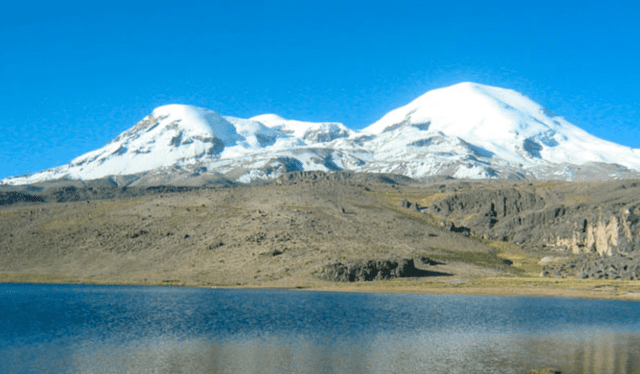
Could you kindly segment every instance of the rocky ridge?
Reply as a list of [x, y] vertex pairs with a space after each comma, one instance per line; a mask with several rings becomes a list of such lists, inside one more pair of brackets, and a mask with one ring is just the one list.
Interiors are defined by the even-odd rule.
[[488, 239], [515, 242], [529, 247], [550, 248], [569, 251], [573, 253], [595, 253], [603, 255], [610, 255], [640, 250], [640, 183], [633, 181], [624, 182], [560, 185], [555, 188], [523, 184], [494, 189], [489, 186], [469, 185], [468, 189], [460, 190], [453, 193], [445, 193], [443, 197], [425, 206], [426, 211], [460, 227], [467, 227], [472, 235]]
[[637, 279], [638, 257], [640, 250], [640, 181], [626, 181], [569, 183], [514, 183], [508, 184], [472, 182], [454, 182], [444, 183], [439, 186], [439, 193], [411, 202], [405, 199], [401, 203], [402, 207], [416, 210], [433, 217], [451, 231], [476, 238], [514, 243], [533, 253], [556, 253], [563, 259], [557, 263], [545, 263], [542, 275], [546, 276], [609, 279]]

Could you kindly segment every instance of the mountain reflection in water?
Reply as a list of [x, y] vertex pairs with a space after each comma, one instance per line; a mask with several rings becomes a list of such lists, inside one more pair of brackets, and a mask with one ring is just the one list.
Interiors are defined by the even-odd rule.
[[0, 285], [2, 321], [0, 332], [0, 372], [135, 373], [387, 373], [391, 372], [450, 373], [521, 373], [532, 368], [553, 367], [565, 373], [640, 373], [640, 317], [637, 312], [637, 303], [553, 298], [511, 298], [431, 295], [404, 295], [310, 292], [271, 290], [217, 290], [177, 288], [80, 286]]
[[140, 341], [121, 346], [102, 346], [98, 349], [78, 350], [69, 357], [68, 372], [91, 372], [99, 368], [101, 372], [131, 372], [194, 373], [198, 372], [217, 373], [377, 373], [403, 372], [436, 373], [462, 373], [485, 372], [522, 373], [527, 369], [552, 366], [561, 369], [563, 373], [640, 373], [640, 337], [619, 335], [596, 338], [592, 336], [572, 337], [521, 337], [513, 339], [497, 336], [473, 336], [459, 335], [434, 337], [438, 342], [429, 342], [415, 337], [395, 338], [375, 337], [364, 344], [346, 340], [334, 342], [314, 341], [301, 336], [288, 338], [264, 337], [250, 340], [219, 343], [203, 340], [170, 341], [160, 343], [156, 341]]

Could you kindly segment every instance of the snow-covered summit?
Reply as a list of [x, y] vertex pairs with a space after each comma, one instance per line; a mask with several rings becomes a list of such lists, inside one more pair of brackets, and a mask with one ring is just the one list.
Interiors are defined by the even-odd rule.
[[241, 139], [233, 125], [222, 116], [214, 111], [202, 108], [186, 105], [172, 104], [159, 107], [153, 110], [151, 116], [160, 120], [163, 122], [156, 122], [156, 125], [173, 126], [175, 129], [179, 127], [181, 132], [187, 132], [193, 135], [214, 136], [222, 141], [227, 145], [233, 144]]
[[250, 118], [251, 120], [259, 122], [268, 127], [275, 129], [284, 134], [288, 134], [297, 138], [313, 142], [329, 142], [338, 138], [342, 138], [350, 136], [353, 132], [340, 123], [334, 122], [308, 122], [286, 119], [274, 114], [266, 114]]
[[505, 136], [518, 130], [526, 130], [532, 132], [540, 131], [542, 127], [537, 124], [533, 126], [527, 123], [529, 118], [536, 118], [540, 113], [540, 106], [519, 93], [515, 91], [466, 82], [448, 87], [434, 90], [428, 92], [406, 105], [390, 112], [373, 124], [366, 128], [363, 132], [380, 134], [385, 131], [390, 131], [389, 127], [400, 124], [425, 125], [433, 123], [440, 131], [452, 127], [450, 131], [460, 135], [492, 134]]
[[361, 131], [354, 131], [337, 122], [310, 122], [291, 120], [272, 114], [265, 114], [247, 119], [225, 116], [207, 109], [177, 104], [158, 107], [148, 116], [103, 147], [78, 157], [66, 165], [30, 175], [4, 179], [1, 183], [24, 184], [62, 178], [86, 180], [112, 176], [153, 174], [162, 176], [162, 180], [171, 180], [172, 173], [200, 175], [210, 173], [243, 182], [274, 178], [287, 171], [303, 170], [384, 172], [401, 174], [416, 178], [438, 175], [471, 178], [555, 179], [566, 180], [623, 178], [640, 176], [640, 150], [622, 146], [594, 137], [516, 91], [466, 82], [427, 92], [410, 103], [392, 111]]
[[[473, 145], [487, 159], [498, 159], [525, 167], [530, 167], [547, 163], [567, 163], [580, 165], [591, 162], [612, 163], [635, 169], [640, 168], [640, 160], [638, 152], [598, 138], [573, 125], [516, 91], [466, 82], [428, 92], [406, 105], [390, 112], [373, 124], [366, 128], [361, 132], [380, 136], [390, 132], [401, 132], [406, 135], [412, 134], [417, 135], [414, 129], [422, 130], [421, 136], [428, 140], [427, 135], [457, 138]], [[412, 130], [400, 129], [400, 127], [412, 128]]]

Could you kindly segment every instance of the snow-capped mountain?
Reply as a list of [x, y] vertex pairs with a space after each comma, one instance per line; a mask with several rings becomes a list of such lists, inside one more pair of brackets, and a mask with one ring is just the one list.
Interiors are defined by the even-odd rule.
[[[592, 164], [612, 164], [635, 170], [640, 170], [640, 150], [622, 146], [598, 138], [573, 125], [519, 93], [511, 90], [471, 83], [462, 83], [449, 87], [430, 91], [405, 106], [392, 111], [361, 132], [375, 136], [376, 159], [383, 160], [400, 155], [400, 148], [407, 154], [404, 160], [413, 162], [411, 169], [400, 173], [418, 177], [423, 175], [440, 174], [444, 164], [453, 164], [452, 176], [464, 178], [505, 177], [523, 175], [536, 179], [571, 179], [572, 166]], [[617, 171], [608, 176], [594, 176], [590, 178], [605, 179], [616, 176]], [[551, 174], [547, 173], [552, 169], [556, 170]], [[622, 170], [612, 166], [612, 170]]]
[[209, 175], [242, 182], [272, 179], [287, 171], [308, 170], [336, 171], [343, 170], [395, 173], [417, 178], [439, 175], [467, 178], [549, 179], [570, 180], [640, 177], [640, 150], [622, 146], [594, 137], [515, 91], [471, 83], [463, 83], [427, 92], [407, 105], [390, 112], [373, 124], [360, 131], [353, 131], [336, 122], [313, 123], [285, 119], [271, 113], [245, 119], [221, 115], [211, 110], [183, 105], [169, 105], [156, 108], [150, 115], [103, 147], [72, 160], [69, 164], [30, 175], [8, 178], [1, 182], [9, 184], [26, 184], [58, 179], [95, 179], [111, 176], [136, 175], [125, 179], [132, 184], [137, 180], [170, 182]]

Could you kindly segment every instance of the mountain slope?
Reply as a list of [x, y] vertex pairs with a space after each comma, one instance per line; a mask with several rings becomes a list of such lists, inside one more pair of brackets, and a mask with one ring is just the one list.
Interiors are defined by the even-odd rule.
[[148, 183], [161, 179], [165, 182], [178, 181], [209, 174], [241, 182], [273, 179], [285, 172], [306, 170], [333, 171], [345, 170], [402, 174], [414, 178], [442, 175], [465, 178], [533, 179], [537, 180], [554, 179], [566, 180], [615, 179], [640, 176], [640, 150], [622, 146], [594, 137], [515, 91], [472, 83], [463, 83], [428, 92], [406, 105], [390, 112], [362, 131], [350, 130], [340, 123], [330, 122], [317, 123], [289, 120], [270, 114], [244, 119], [221, 115], [211, 110], [183, 105], [169, 105], [157, 108], [150, 115], [103, 147], [76, 158], [67, 165], [26, 176], [8, 178], [1, 182], [11, 184], [25, 184], [57, 179], [95, 179], [110, 176], [136, 175], [126, 183]]
[[[460, 177], [496, 177], [509, 168], [514, 168], [520, 172], [535, 174], [537, 167], [567, 164], [580, 165], [591, 163], [615, 164], [636, 170], [640, 169], [640, 150], [635, 150], [602, 140], [589, 134], [515, 91], [469, 83], [463, 83], [453, 86], [428, 92], [407, 105], [391, 112], [361, 132], [375, 136], [374, 144], [379, 159], [384, 160], [404, 149], [417, 160], [438, 165], [442, 158], [436, 156], [441, 153], [449, 161], [455, 160], [470, 167], [458, 168], [454, 174]], [[417, 171], [420, 175], [426, 171]]]
[[[536, 165], [538, 159], [552, 162], [556, 160], [577, 164], [592, 162], [620, 163], [625, 166], [635, 168], [639, 166], [640, 152], [602, 140], [591, 135], [554, 114], [515, 91], [469, 83], [463, 83], [448, 88], [431, 91], [403, 107], [390, 112], [381, 119], [364, 130], [364, 132], [379, 133], [392, 130], [395, 125], [411, 125], [420, 129], [427, 129], [431, 133], [442, 133], [464, 139], [486, 149], [485, 155], [493, 154], [505, 160], [513, 162], [521, 162], [526, 166]], [[627, 153], [626, 157], [620, 157], [622, 153]]]

